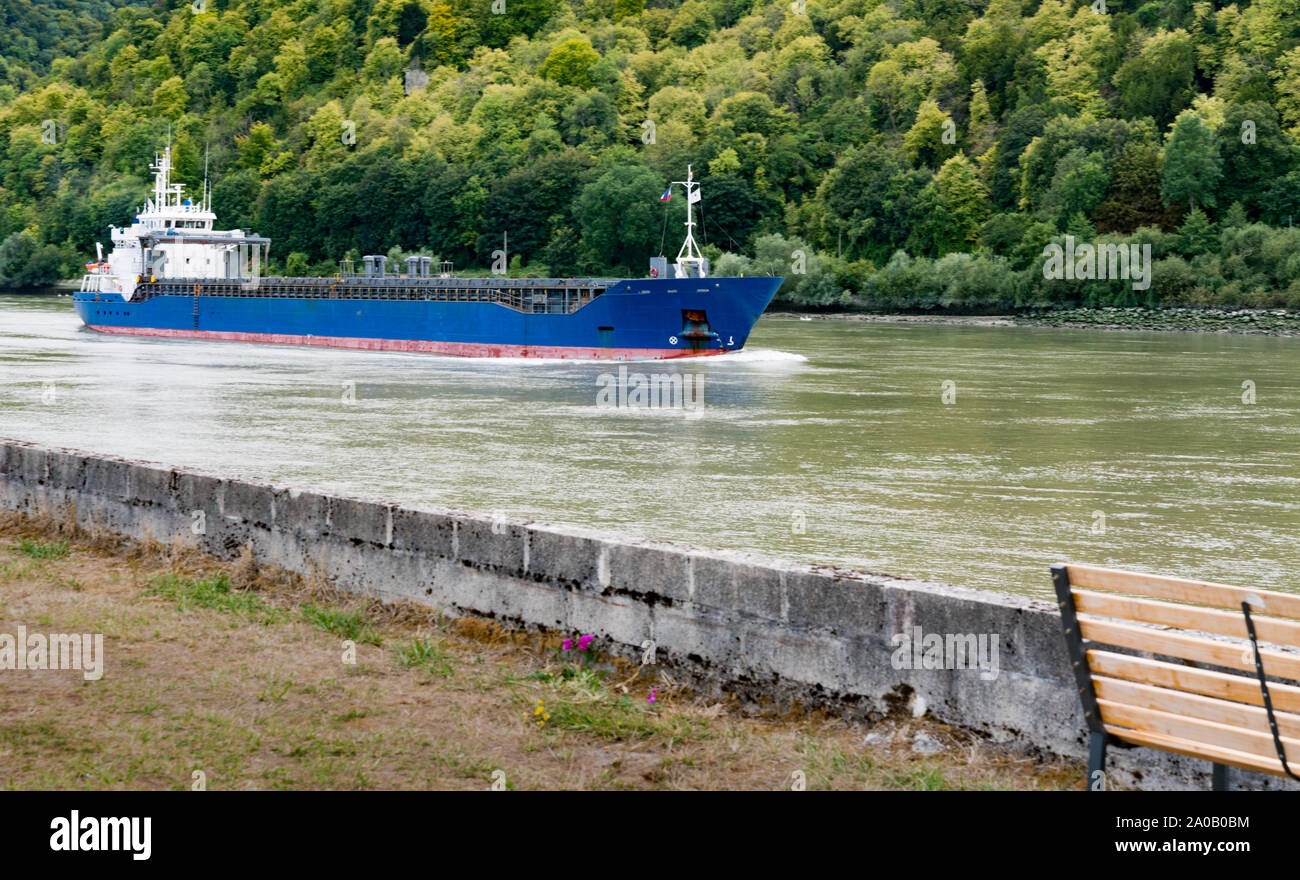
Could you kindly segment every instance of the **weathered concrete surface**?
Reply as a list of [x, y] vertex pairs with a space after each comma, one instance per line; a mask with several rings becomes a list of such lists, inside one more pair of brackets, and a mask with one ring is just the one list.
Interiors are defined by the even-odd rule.
[[[319, 493], [0, 439], [0, 509], [74, 520], [80, 528], [169, 543], [178, 538], [227, 559], [249, 543], [259, 563], [324, 577], [346, 590], [387, 600], [416, 600], [454, 615], [485, 615], [510, 625], [597, 634], [627, 656], [639, 656], [647, 639], [655, 643], [658, 658], [703, 689], [788, 704], [821, 705], [861, 718], [908, 709], [984, 733], [995, 741], [1083, 759], [1085, 752], [1082, 718], [1053, 603], [932, 583], [666, 543], [633, 540], [578, 529]], [[989, 681], [976, 669], [897, 669], [891, 661], [896, 633], [990, 634], [998, 643], [998, 675]], [[1143, 787], [1209, 787], [1208, 764], [1146, 749], [1111, 751], [1110, 777]], [[1280, 787], [1276, 778], [1244, 774], [1236, 775], [1243, 787]]]

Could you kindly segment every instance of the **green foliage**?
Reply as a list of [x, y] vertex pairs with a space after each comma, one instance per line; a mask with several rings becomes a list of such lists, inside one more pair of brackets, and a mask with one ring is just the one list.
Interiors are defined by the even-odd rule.
[[186, 578], [171, 573], [153, 578], [144, 593], [162, 597], [175, 602], [179, 611], [188, 611], [194, 609], [211, 609], [245, 616], [257, 622], [267, 624], [277, 621], [281, 616], [279, 610], [268, 605], [255, 594], [234, 589], [225, 574], [209, 578]]
[[572, 86], [584, 90], [592, 87], [591, 70], [600, 60], [600, 56], [585, 39], [573, 38], [559, 44], [548, 54], [539, 71], [543, 77], [553, 80], [563, 86]]
[[1195, 64], [1195, 47], [1187, 32], [1179, 29], [1171, 32], [1159, 31], [1145, 40], [1140, 50], [1123, 64], [1115, 75], [1114, 84], [1122, 95], [1121, 106], [1124, 113], [1131, 118], [1146, 116], [1154, 118], [1160, 127], [1167, 126], [1194, 98]]
[[714, 21], [706, 5], [698, 0], [687, 0], [678, 9], [668, 28], [668, 37], [675, 43], [689, 48], [703, 44], [715, 27]]
[[21, 538], [18, 545], [19, 552], [31, 558], [44, 559], [59, 559], [67, 555], [69, 551], [69, 543], [65, 541], [46, 543]]
[[[424, 252], [481, 272], [506, 233], [520, 272], [642, 273], [649, 255], [676, 247], [684, 205], [657, 197], [691, 163], [704, 184], [700, 233], [719, 269], [792, 272], [779, 296], [798, 305], [974, 309], [1074, 302], [1240, 302], [1286, 300], [1297, 281], [1270, 228], [1300, 220], [1300, 35], [1284, 2], [1262, 0], [1236, 5], [1150, 3], [1098, 15], [1085, 4], [916, 0], [814, 3], [800, 16], [783, 0], [688, 0], [648, 4], [638, 0], [327, 0], [210, 0], [202, 13], [181, 0], [68, 0], [57, 4], [10, 0], [0, 11], [0, 285], [35, 285], [77, 273], [109, 225], [128, 223], [148, 191], [147, 164], [171, 131], [179, 180], [196, 189], [208, 149], [214, 207], [223, 226], [248, 227], [270, 237], [293, 273], [326, 270], [347, 253]], [[1141, 295], [1123, 285], [1080, 287], [1035, 278], [1046, 242], [1067, 232], [1158, 244], [1156, 282]], [[1224, 250], [1243, 236], [1267, 239], [1272, 251]]]
[[1175, 122], [1166, 145], [1162, 177], [1162, 192], [1167, 202], [1180, 203], [1186, 202], [1193, 209], [1199, 204], [1213, 207], [1216, 201], [1216, 189], [1222, 175], [1222, 161], [1219, 150], [1218, 136], [1192, 112], [1184, 111]]
[[434, 674], [444, 677], [453, 677], [454, 670], [449, 653], [443, 645], [436, 643], [427, 637], [413, 639], [408, 643], [394, 646], [394, 656], [401, 666], [423, 668]]
[[662, 178], [648, 168], [636, 165], [614, 167], [582, 189], [575, 207], [576, 218], [582, 234], [583, 250], [580, 264], [592, 271], [603, 263], [629, 271], [638, 270], [646, 263], [654, 248], [662, 222], [658, 203], [649, 199], [646, 194], [661, 184]]
[[63, 276], [66, 271], [67, 261], [59, 248], [51, 244], [42, 245], [30, 234], [25, 231], [11, 234], [0, 243], [0, 286], [31, 287], [44, 285]]
[[304, 619], [318, 629], [355, 642], [379, 645], [381, 640], [377, 630], [360, 612], [346, 610], [329, 606], [318, 606], [311, 604], [303, 604], [300, 609]]

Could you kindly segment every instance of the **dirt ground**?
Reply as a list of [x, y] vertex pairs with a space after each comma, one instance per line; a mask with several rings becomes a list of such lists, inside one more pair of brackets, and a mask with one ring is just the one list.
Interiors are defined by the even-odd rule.
[[701, 697], [678, 685], [662, 670], [602, 659], [598, 636], [587, 653], [562, 649], [566, 635], [510, 632], [487, 620], [444, 618], [426, 607], [361, 600], [283, 572], [258, 571], [249, 556], [227, 565], [186, 547], [141, 546], [67, 531], [64, 526], [6, 515], [0, 522], [0, 633], [103, 633], [103, 676], [91, 681], [79, 670], [0, 670], [0, 785], [10, 789], [466, 789], [1082, 789], [1083, 767], [1069, 762], [1039, 760], [1001, 749], [963, 730], [902, 716], [864, 727], [817, 713], [764, 714]]

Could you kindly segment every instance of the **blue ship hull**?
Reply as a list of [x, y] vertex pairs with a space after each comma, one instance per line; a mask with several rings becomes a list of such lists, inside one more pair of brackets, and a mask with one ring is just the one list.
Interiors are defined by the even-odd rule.
[[[118, 294], [83, 292], [74, 295], [76, 311], [87, 326], [97, 331], [134, 335], [420, 352], [463, 356], [610, 359], [674, 358], [718, 354], [743, 348], [753, 326], [772, 299], [783, 277], [739, 277], [612, 280], [585, 299], [569, 299], [564, 280], [516, 282], [482, 279], [440, 280], [436, 286], [403, 279], [387, 279], [387, 286], [367, 286], [363, 280], [263, 278], [255, 291], [211, 281], [176, 279], [141, 283], [131, 301]], [[510, 301], [483, 301], [486, 294]]]

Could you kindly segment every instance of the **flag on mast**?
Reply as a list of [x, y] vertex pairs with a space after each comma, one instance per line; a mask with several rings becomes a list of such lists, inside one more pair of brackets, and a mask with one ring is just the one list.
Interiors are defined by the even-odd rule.
[[660, 202], [666, 202], [670, 201], [671, 197], [671, 186], [667, 189], [666, 189], [663, 195], [661, 195]]

